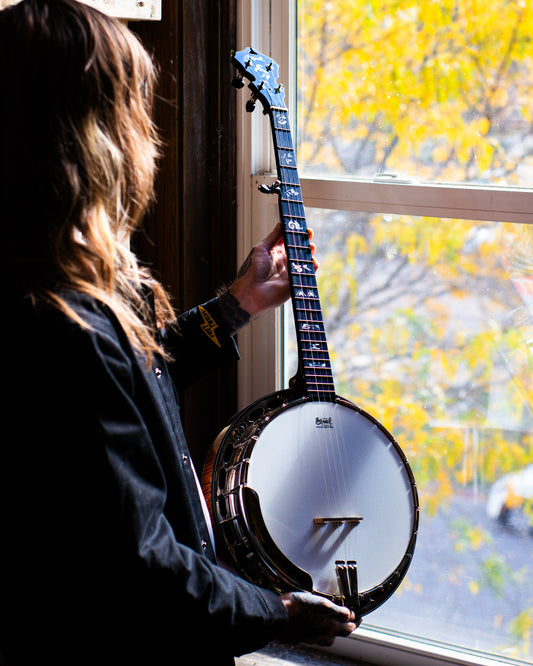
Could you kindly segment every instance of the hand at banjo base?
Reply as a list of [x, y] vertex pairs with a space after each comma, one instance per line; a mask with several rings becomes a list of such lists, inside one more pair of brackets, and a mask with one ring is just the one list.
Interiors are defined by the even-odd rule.
[[294, 643], [302, 642], [324, 646], [331, 646], [337, 636], [345, 637], [352, 633], [361, 623], [361, 619], [355, 617], [354, 612], [347, 608], [339, 606], [325, 598], [308, 592], [291, 592], [283, 594], [280, 598], [288, 612], [289, 622], [285, 634], [280, 638], [281, 642]]
[[[287, 257], [284, 245], [281, 224], [278, 223], [271, 233], [263, 240], [255, 245], [242, 265], [234, 282], [219, 297], [219, 304], [223, 315], [231, 334], [235, 334], [238, 330], [251, 321], [270, 310], [278, 307], [287, 301], [290, 296], [289, 278]], [[313, 255], [314, 266], [318, 269], [318, 263]], [[311, 243], [311, 249], [314, 256], [315, 246]], [[312, 238], [312, 231], [309, 229], [309, 237]]]

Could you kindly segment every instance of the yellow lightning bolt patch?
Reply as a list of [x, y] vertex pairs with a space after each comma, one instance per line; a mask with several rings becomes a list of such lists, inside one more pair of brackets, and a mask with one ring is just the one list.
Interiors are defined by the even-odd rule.
[[203, 324], [201, 324], [201, 328], [208, 337], [213, 342], [219, 347], [221, 347], [221, 345], [217, 338], [215, 333], [215, 329], [218, 328], [218, 325], [206, 309], [199, 305], [199, 310], [202, 316], [203, 320]]

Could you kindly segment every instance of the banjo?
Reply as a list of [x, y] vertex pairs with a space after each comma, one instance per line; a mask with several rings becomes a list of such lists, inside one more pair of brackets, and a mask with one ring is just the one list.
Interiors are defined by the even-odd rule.
[[264, 192], [277, 194], [290, 275], [290, 286], [298, 349], [298, 368], [287, 389], [279, 390], [258, 400], [240, 412], [218, 436], [205, 463], [201, 484], [211, 513], [219, 555], [243, 578], [280, 593], [292, 590], [309, 591], [351, 608], [359, 617], [376, 609], [393, 594], [409, 569], [417, 536], [419, 508], [416, 484], [405, 456], [392, 435], [369, 414], [336, 394], [333, 379], [287, 111], [282, 85], [277, 83], [278, 65], [267, 57], [249, 48], [232, 54], [238, 73], [233, 85], [242, 88], [246, 77], [253, 95], [246, 108], [251, 112], [259, 99], [271, 122], [278, 178], [272, 186], [261, 186]]

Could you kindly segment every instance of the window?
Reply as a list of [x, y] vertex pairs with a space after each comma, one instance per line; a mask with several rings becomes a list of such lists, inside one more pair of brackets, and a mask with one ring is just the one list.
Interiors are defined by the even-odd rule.
[[[500, 0], [482, 4], [477, 0], [284, 1], [242, 2], [239, 42], [271, 55], [278, 63], [291, 117], [308, 225], [314, 230], [321, 266], [317, 276], [337, 391], [371, 413], [394, 434], [412, 464], [423, 509], [414, 561], [403, 584], [391, 599], [366, 618], [356, 640], [337, 641], [336, 649], [376, 663], [442, 663], [533, 663], [533, 388], [532, 384], [533, 212], [533, 11], [527, 2]], [[241, 210], [253, 226], [244, 228], [243, 250], [270, 228], [278, 203], [257, 190], [258, 184], [273, 180], [269, 123], [258, 113], [242, 117]], [[285, 385], [295, 370], [296, 354], [289, 307], [283, 319], [260, 322], [243, 342], [254, 362], [242, 371], [242, 403]], [[276, 342], [271, 332], [282, 331]]]

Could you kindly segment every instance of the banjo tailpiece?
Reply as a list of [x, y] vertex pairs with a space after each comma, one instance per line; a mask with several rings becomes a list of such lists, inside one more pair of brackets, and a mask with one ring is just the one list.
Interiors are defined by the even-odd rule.
[[357, 573], [357, 564], [354, 560], [345, 562], [339, 560], [335, 562], [335, 567], [342, 604], [350, 608], [355, 611], [359, 609], [360, 603], [358, 588]]

